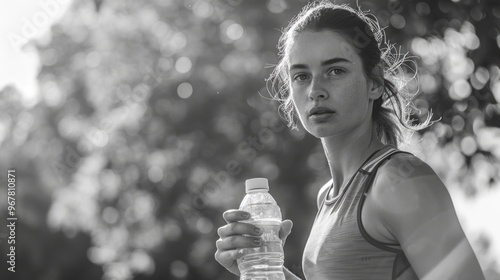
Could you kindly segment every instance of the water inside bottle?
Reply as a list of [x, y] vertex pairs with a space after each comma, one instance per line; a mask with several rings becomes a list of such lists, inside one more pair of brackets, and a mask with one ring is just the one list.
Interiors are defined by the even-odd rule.
[[260, 247], [250, 248], [245, 248], [240, 250], [242, 257], [238, 259], [238, 265], [241, 275], [241, 279], [283, 279], [283, 272], [282, 268], [284, 261], [282, 242], [279, 236], [279, 232], [281, 225], [281, 220], [268, 218], [250, 222], [258, 227], [263, 229], [263, 232], [261, 236], [262, 244]]
[[283, 253], [259, 253], [257, 254], [252, 254], [246, 255], [240, 259], [242, 261], [238, 261], [240, 273], [241, 275], [240, 279], [242, 280], [253, 279], [251, 280], [262, 279], [269, 280], [274, 279], [278, 280], [284, 279], [284, 276], [282, 268], [283, 262]]

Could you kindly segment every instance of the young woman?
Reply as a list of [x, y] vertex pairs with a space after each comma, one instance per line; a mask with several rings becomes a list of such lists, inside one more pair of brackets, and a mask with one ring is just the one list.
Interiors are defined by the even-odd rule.
[[[281, 106], [293, 127], [295, 114], [308, 132], [321, 140], [330, 168], [332, 179], [321, 188], [318, 195], [318, 212], [303, 254], [303, 272], [307, 279], [399, 279], [484, 279], [480, 266], [462, 230], [446, 188], [431, 168], [413, 155], [396, 149], [403, 140], [405, 132], [429, 126], [429, 119], [419, 128], [408, 125], [407, 95], [397, 84], [402, 60], [390, 52], [395, 48], [383, 47], [384, 35], [374, 16], [347, 7], [322, 2], [308, 5], [289, 25], [280, 39], [281, 62], [275, 69], [272, 80], [277, 89], [276, 96], [283, 102]], [[240, 275], [236, 264], [238, 249], [259, 246], [259, 229], [250, 224], [239, 222], [248, 218], [244, 211], [229, 210], [222, 215], [228, 224], [218, 229], [216, 260], [234, 274]], [[290, 232], [292, 223], [287, 219], [282, 225], [280, 236], [284, 241]], [[299, 279], [287, 270], [287, 279]]]

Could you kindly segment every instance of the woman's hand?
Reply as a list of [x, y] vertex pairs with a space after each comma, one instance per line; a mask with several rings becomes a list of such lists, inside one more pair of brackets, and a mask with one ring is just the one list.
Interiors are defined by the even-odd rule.
[[216, 243], [217, 250], [215, 254], [215, 259], [230, 272], [236, 275], [240, 275], [236, 260], [239, 258], [239, 249], [244, 248], [259, 247], [261, 244], [261, 238], [258, 236], [262, 233], [261, 229], [251, 224], [239, 222], [250, 218], [250, 213], [238, 210], [229, 210], [223, 213], [223, 217], [227, 224], [219, 228], [218, 231], [219, 238]]
[[[240, 275], [236, 260], [240, 257], [240, 249], [245, 248], [253, 248], [261, 246], [262, 241], [260, 237], [262, 230], [252, 224], [241, 222], [250, 218], [250, 213], [239, 210], [229, 210], [223, 213], [223, 217], [227, 224], [219, 228], [218, 231], [219, 238], [216, 243], [217, 250], [215, 254], [215, 259], [230, 272], [236, 275]], [[279, 235], [284, 244], [287, 237], [291, 231], [292, 223], [289, 219], [282, 222]]]

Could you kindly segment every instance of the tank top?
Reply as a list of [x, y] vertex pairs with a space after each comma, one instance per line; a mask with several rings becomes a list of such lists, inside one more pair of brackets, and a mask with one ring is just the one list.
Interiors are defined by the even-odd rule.
[[388, 144], [374, 153], [366, 160], [352, 177], [347, 185], [341, 189], [336, 197], [330, 199], [327, 194], [332, 190], [332, 179], [318, 193], [318, 201], [319, 209], [306, 244], [302, 261], [304, 276], [309, 280], [329, 279], [362, 280], [387, 280], [391, 279], [404, 280], [413, 280], [418, 278], [399, 245], [379, 242], [368, 235], [361, 222], [361, 212], [364, 200], [379, 166], [385, 162], [392, 155], [403, 152]]

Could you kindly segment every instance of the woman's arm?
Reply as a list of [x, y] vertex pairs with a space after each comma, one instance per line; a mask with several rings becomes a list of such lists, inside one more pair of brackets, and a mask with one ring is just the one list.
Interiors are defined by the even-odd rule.
[[474, 279], [485, 279], [475, 255], [461, 227], [455, 212], [450, 195], [442, 182], [431, 168], [414, 156], [406, 155], [398, 155], [381, 167], [372, 187], [373, 197], [377, 204], [378, 217], [389, 233], [398, 241], [410, 263], [420, 279], [461, 279], [465, 280]]

